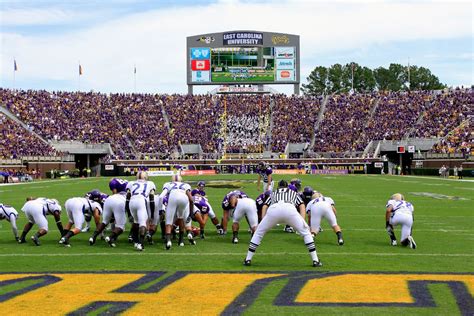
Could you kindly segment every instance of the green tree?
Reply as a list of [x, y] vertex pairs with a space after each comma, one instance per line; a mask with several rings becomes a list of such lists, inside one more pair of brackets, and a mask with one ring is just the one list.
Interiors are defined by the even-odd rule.
[[430, 70], [424, 67], [410, 66], [409, 70], [410, 72], [410, 81], [407, 87], [411, 90], [436, 90], [445, 88], [446, 86], [441, 83], [440, 82], [438, 77], [432, 74]]
[[318, 95], [327, 94], [328, 84], [328, 69], [322, 66], [318, 66], [313, 70], [307, 78], [308, 84], [303, 84], [301, 89], [304, 95]]
[[333, 64], [329, 69], [328, 73], [329, 89], [328, 89], [330, 93], [341, 93], [346, 92], [347, 86], [347, 82], [350, 78], [347, 78], [347, 72], [341, 64]]

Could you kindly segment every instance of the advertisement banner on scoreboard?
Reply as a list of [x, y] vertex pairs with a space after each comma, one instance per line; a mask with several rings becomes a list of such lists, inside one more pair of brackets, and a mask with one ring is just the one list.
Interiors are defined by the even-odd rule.
[[201, 60], [210, 59], [210, 48], [191, 48], [191, 59], [194, 60]]
[[294, 59], [276, 59], [275, 64], [276, 62], [276, 69], [280, 70], [294, 70], [295, 68], [295, 66]]
[[295, 57], [295, 48], [293, 47], [275, 47], [275, 57], [278, 59], [294, 59]]
[[209, 71], [210, 69], [210, 60], [192, 60], [191, 63], [191, 70], [194, 71]]
[[210, 76], [211, 78], [210, 71], [192, 71], [192, 76], [191, 80], [194, 82], [210, 82]]
[[293, 70], [276, 70], [276, 81], [294, 81], [295, 79], [295, 71]]

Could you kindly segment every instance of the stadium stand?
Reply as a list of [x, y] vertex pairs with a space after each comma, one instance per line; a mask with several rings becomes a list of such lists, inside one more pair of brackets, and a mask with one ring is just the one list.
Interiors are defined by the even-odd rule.
[[[433, 147], [433, 152], [459, 152], [470, 153], [473, 147], [472, 120], [474, 113], [474, 94], [472, 89], [438, 91], [332, 95], [326, 98], [276, 95], [215, 95], [105, 94], [89, 92], [58, 92], [0, 89], [0, 103], [42, 138], [52, 141], [79, 141], [85, 143], [110, 143], [114, 153], [109, 159], [161, 158], [176, 157], [182, 144], [200, 144], [204, 153], [217, 154], [224, 151], [246, 153], [269, 151], [282, 153], [288, 143], [312, 143], [314, 152], [335, 153], [354, 152], [361, 153], [372, 140], [402, 140], [410, 137], [439, 139], [439, 143]], [[55, 154], [52, 147], [40, 141], [19, 125], [2, 116], [1, 132], [3, 136], [2, 157], [16, 157], [24, 155], [48, 155]]]

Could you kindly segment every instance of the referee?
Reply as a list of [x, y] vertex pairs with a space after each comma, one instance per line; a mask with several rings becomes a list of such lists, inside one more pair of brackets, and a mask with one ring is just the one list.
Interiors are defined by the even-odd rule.
[[250, 242], [246, 259], [243, 264], [250, 267], [252, 258], [257, 248], [260, 244], [266, 232], [279, 223], [287, 224], [295, 228], [304, 239], [304, 242], [308, 249], [312, 259], [312, 263], [313, 267], [319, 267], [323, 265], [318, 258], [314, 241], [309, 228], [304, 219], [305, 213], [305, 205], [300, 195], [296, 192], [288, 188], [288, 184], [285, 180], [281, 180], [278, 185], [278, 189], [272, 193], [267, 199], [262, 209], [262, 221], [258, 226]]

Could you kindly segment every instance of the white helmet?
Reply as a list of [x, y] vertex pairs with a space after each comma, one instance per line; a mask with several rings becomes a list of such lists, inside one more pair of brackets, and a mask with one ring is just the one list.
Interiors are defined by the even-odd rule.
[[404, 200], [404, 196], [400, 193], [396, 193], [392, 195], [391, 198], [391, 199], [396, 201], [400, 201]]
[[320, 198], [322, 195], [320, 192], [316, 191], [315, 191], [312, 196], [311, 198], [314, 199]]
[[139, 171], [137, 174], [137, 180], [148, 180], [148, 175], [146, 171]]

